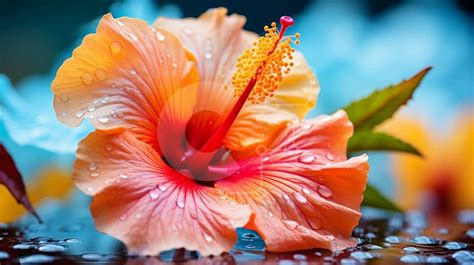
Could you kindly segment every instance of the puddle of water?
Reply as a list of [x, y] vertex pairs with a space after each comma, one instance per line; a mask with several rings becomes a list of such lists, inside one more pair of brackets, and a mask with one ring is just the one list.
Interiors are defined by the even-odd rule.
[[357, 247], [334, 253], [318, 249], [284, 253], [265, 253], [265, 244], [256, 232], [245, 229], [238, 229], [239, 240], [231, 252], [217, 257], [202, 257], [196, 252], [177, 250], [163, 252], [157, 257], [132, 257], [127, 255], [125, 247], [119, 242], [96, 231], [90, 218], [82, 218], [60, 221], [53, 218], [43, 224], [39, 224], [29, 219], [10, 225], [0, 224], [0, 262], [14, 263], [83, 264], [97, 263], [104, 264], [165, 264], [170, 263], [199, 264], [208, 263], [217, 264], [256, 263], [288, 265], [321, 263], [356, 264], [428, 263], [474, 262], [474, 211], [469, 212], [463, 211], [457, 217], [431, 221], [421, 212], [410, 212], [405, 215], [385, 216], [378, 218], [363, 219], [352, 235], [360, 242]]

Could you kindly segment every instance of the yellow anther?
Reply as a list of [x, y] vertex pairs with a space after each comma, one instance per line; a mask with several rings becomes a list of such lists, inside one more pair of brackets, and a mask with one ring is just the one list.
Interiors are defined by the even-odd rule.
[[[277, 32], [276, 23], [272, 21], [271, 27], [265, 26], [264, 28], [265, 32], [264, 36], [260, 37], [254, 45], [243, 53], [237, 60], [236, 71], [233, 76], [232, 81], [235, 96], [240, 96], [244, 91], [249, 83], [253, 80], [255, 84], [248, 98], [253, 103], [259, 103], [264, 101], [267, 97], [271, 97], [281, 82], [284, 74], [288, 74], [294, 62], [292, 62], [294, 49], [290, 46], [292, 39], [288, 37], [281, 37]], [[296, 39], [295, 43], [300, 41]]]

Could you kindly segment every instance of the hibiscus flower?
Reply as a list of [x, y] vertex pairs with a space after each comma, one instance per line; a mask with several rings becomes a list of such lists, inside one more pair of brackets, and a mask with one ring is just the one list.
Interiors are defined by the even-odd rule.
[[87, 117], [97, 129], [80, 143], [74, 168], [74, 182], [85, 193], [93, 196], [91, 210], [98, 229], [123, 241], [131, 254], [155, 255], [162, 251], [177, 248], [200, 251], [202, 255], [215, 255], [231, 249], [237, 240], [236, 227], [245, 227], [256, 230], [265, 241], [267, 250], [277, 252], [315, 248], [339, 250], [356, 244], [349, 238], [360, 217], [359, 208], [367, 180], [368, 168], [366, 155], [346, 159], [346, 144], [354, 129], [343, 110], [332, 115], [304, 121], [304, 116], [314, 106], [319, 89], [318, 82], [302, 56], [290, 46], [298, 42], [298, 34], [286, 37], [285, 31], [294, 21], [289, 17], [282, 17], [280, 32], [274, 23], [265, 27], [265, 36], [259, 37], [242, 29], [246, 19], [238, 15], [228, 15], [225, 8], [210, 9], [198, 18], [176, 19], [159, 18], [151, 27], [141, 20], [129, 18], [114, 19], [110, 14], [103, 17], [95, 34], [88, 35], [59, 70], [51, 88], [55, 94], [54, 105], [58, 120], [70, 126], [77, 126]]

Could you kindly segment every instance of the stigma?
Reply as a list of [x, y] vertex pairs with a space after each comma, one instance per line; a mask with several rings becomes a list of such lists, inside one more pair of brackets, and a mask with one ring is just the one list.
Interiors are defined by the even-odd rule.
[[[280, 20], [281, 27], [279, 32], [275, 22], [268, 26], [264, 27], [265, 34], [256, 41], [251, 48], [247, 50], [238, 58], [236, 66], [236, 71], [232, 79], [232, 84], [235, 96], [239, 97], [246, 93], [245, 89], [252, 89], [247, 98], [251, 103], [262, 103], [266, 98], [271, 97], [281, 82], [284, 74], [288, 74], [293, 64], [293, 56], [294, 50], [290, 44], [299, 44], [299, 33], [292, 36], [285, 36], [286, 29], [294, 24], [294, 20], [288, 16], [283, 16]], [[254, 85], [250, 88], [249, 83]]]

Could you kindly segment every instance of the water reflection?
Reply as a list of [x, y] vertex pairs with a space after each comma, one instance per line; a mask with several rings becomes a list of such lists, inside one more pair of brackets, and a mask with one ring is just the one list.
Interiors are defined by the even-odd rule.
[[[123, 245], [95, 231], [89, 219], [67, 220], [63, 222], [55, 220], [40, 224], [33, 221], [23, 221], [13, 225], [0, 224], [0, 265], [4, 261], [14, 263], [85, 264], [95, 263], [106, 264], [168, 264], [172, 263], [193, 264], [271, 264], [288, 265], [322, 263], [359, 264], [424, 263], [474, 262], [474, 224], [466, 221], [466, 216], [464, 212], [461, 219], [428, 220], [424, 213], [409, 213], [404, 217], [400, 215], [366, 219], [354, 230], [353, 236], [357, 238], [359, 245], [354, 248], [332, 253], [326, 250], [312, 250], [284, 253], [265, 253], [265, 244], [258, 234], [250, 230], [238, 229], [239, 241], [230, 253], [214, 257], [201, 257], [198, 252], [181, 249], [163, 252], [158, 257], [148, 257], [128, 256]], [[416, 228], [417, 233], [412, 232]]]

